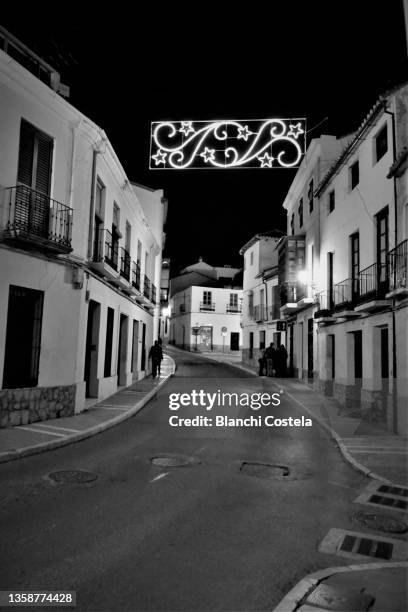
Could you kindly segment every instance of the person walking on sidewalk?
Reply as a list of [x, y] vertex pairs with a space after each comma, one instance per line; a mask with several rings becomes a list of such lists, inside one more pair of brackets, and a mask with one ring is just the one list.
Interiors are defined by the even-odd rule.
[[273, 342], [271, 342], [269, 346], [266, 350], [265, 352], [266, 362], [266, 374], [268, 377], [272, 377], [274, 368], [276, 367], [274, 361], [275, 363], [276, 351], [275, 346]]
[[161, 362], [163, 358], [163, 354], [162, 349], [157, 340], [156, 340], [151, 348], [149, 352], [149, 358], [152, 362], [152, 378], [155, 379], [158, 372], [160, 377]]

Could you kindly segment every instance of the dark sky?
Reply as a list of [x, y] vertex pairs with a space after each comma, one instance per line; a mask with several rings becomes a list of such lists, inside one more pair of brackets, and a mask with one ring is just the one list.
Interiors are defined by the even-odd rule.
[[341, 0], [320, 2], [298, 2], [245, 3], [245, 10], [234, 3], [227, 12], [225, 3], [194, 3], [195, 9], [188, 10], [171, 2], [166, 10], [157, 5], [138, 2], [131, 13], [126, 13], [123, 5], [109, 5], [109, 11], [101, 4], [93, 17], [85, 17], [75, 5], [54, 5], [46, 23], [43, 18], [45, 11], [20, 14], [2, 11], [1, 24], [60, 70], [63, 82], [71, 87], [70, 102], [105, 130], [130, 179], [157, 188], [163, 188], [169, 200], [166, 254], [172, 258], [173, 275], [180, 266], [195, 262], [200, 255], [212, 265], [240, 265], [239, 248], [255, 233], [276, 227], [285, 230], [286, 223], [281, 204], [295, 174], [291, 169], [152, 171], [148, 169], [150, 121], [159, 120], [288, 117], [306, 117], [308, 130], [328, 117], [307, 139], [325, 133], [344, 134], [356, 128], [382, 91], [407, 78], [408, 72], [402, 1]]

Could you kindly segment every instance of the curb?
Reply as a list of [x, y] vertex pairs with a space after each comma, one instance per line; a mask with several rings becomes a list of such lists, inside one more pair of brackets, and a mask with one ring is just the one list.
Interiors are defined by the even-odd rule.
[[[302, 407], [323, 429], [329, 433], [336, 443], [344, 459], [357, 471], [364, 474], [367, 477], [389, 485], [399, 486], [396, 483], [377, 474], [353, 458], [341, 438], [334, 429], [327, 424], [321, 417], [316, 415], [302, 403], [298, 400], [289, 392], [285, 390], [285, 394]], [[251, 369], [245, 366], [239, 365], [232, 362], [228, 362], [228, 365], [256, 375], [256, 373]], [[210, 357], [202, 356], [206, 359], [220, 363], [224, 363]], [[272, 379], [271, 381], [275, 387], [280, 388]]]
[[309, 574], [295, 585], [272, 611], [273, 612], [295, 612], [303, 599], [313, 591], [323, 580], [336, 574], [359, 571], [366, 571], [408, 567], [408, 562], [400, 561], [402, 562], [395, 562], [364, 564], [335, 567], [331, 567]]
[[33, 445], [0, 453], [0, 463], [4, 463], [35, 454], [65, 446], [80, 441], [98, 434], [124, 421], [138, 413], [156, 394], [167, 382], [174, 374], [176, 369], [175, 361], [169, 355], [165, 355], [171, 360], [173, 372], [161, 381], [142, 398], [139, 402], [129, 409], [129, 411], [121, 414], [88, 429], [66, 437], [66, 438], [54, 440]]

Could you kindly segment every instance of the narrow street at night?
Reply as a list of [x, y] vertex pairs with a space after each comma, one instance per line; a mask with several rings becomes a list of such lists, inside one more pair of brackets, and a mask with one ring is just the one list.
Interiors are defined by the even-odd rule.
[[[148, 611], [272, 610], [289, 589], [307, 573], [339, 563], [339, 558], [318, 552], [317, 545], [332, 527], [349, 528], [353, 500], [368, 480], [346, 465], [330, 437], [317, 426], [298, 428], [279, 427], [239, 428], [170, 427], [169, 394], [195, 390], [212, 391], [221, 385], [224, 392], [267, 391], [269, 383], [224, 364], [215, 363], [193, 354], [171, 351], [177, 363], [176, 374], [144, 409], [132, 419], [86, 441], [57, 450], [0, 465], [2, 488], [1, 513], [3, 559], [1, 582], [3, 589], [76, 590], [78, 610], [90, 612], [129, 610]], [[86, 470], [98, 477], [88, 484], [54, 484], [46, 475], [59, 470]], [[243, 462], [266, 463], [289, 467], [288, 477], [279, 479], [241, 470]], [[282, 394], [282, 404], [272, 410], [275, 417], [302, 417], [300, 407]], [[179, 467], [160, 467], [152, 464], [152, 458], [163, 456], [190, 458], [189, 464]], [[236, 416], [249, 416], [251, 409], [240, 409]]]

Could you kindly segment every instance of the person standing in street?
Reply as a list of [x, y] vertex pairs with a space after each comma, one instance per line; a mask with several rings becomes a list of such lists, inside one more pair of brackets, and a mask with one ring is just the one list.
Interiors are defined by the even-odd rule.
[[287, 362], [288, 354], [286, 349], [284, 345], [282, 344], [278, 347], [277, 354], [277, 360], [278, 364], [277, 369], [277, 376], [285, 377], [287, 374]]
[[259, 367], [259, 376], [261, 377], [265, 375], [264, 372], [266, 368], [266, 351], [264, 350], [262, 350], [260, 358], [258, 359]]
[[266, 374], [268, 377], [272, 377], [274, 368], [276, 367], [274, 362], [275, 362], [276, 351], [275, 346], [273, 342], [271, 342], [268, 348], [267, 348], [265, 352], [266, 362]]
[[160, 377], [161, 362], [163, 358], [163, 354], [162, 349], [157, 340], [156, 340], [151, 348], [149, 352], [149, 359], [151, 359], [152, 365], [152, 378], [155, 379], [158, 373]]

